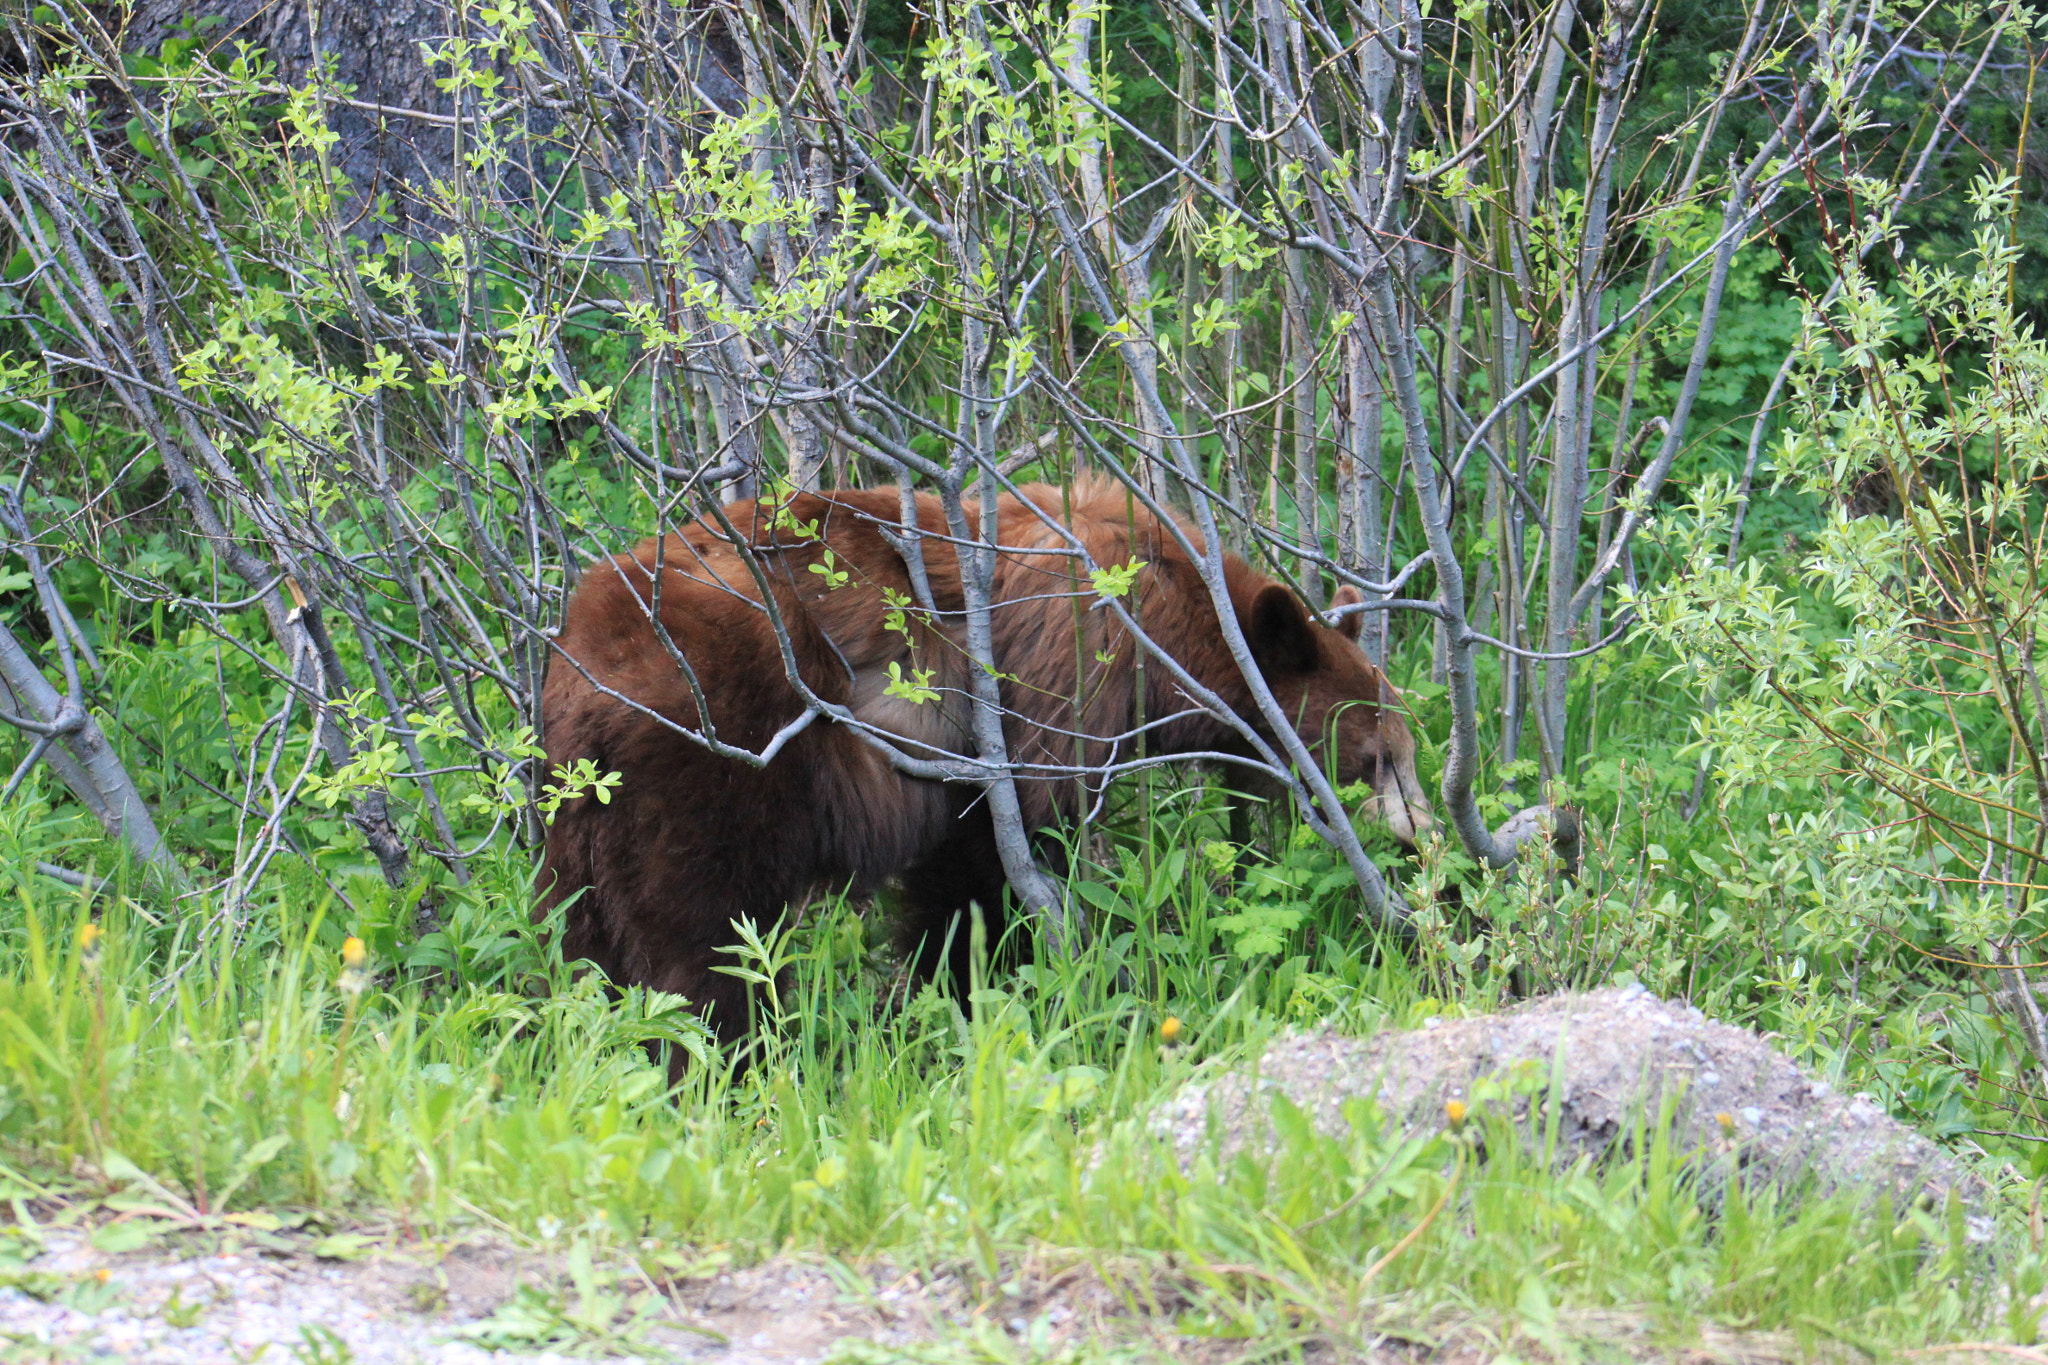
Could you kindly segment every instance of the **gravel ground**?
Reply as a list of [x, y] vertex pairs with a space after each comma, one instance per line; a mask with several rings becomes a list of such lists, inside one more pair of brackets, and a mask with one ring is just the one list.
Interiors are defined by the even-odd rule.
[[[563, 1283], [561, 1261], [482, 1241], [437, 1249], [381, 1247], [360, 1261], [323, 1261], [311, 1253], [314, 1237], [267, 1236], [264, 1245], [180, 1250], [165, 1244], [118, 1256], [95, 1250], [83, 1230], [48, 1233], [45, 1253], [25, 1266], [0, 1272], [0, 1360], [10, 1365], [120, 1361], [148, 1365], [367, 1365], [522, 1361], [542, 1365], [592, 1358], [700, 1365], [805, 1365], [842, 1352], [839, 1365], [935, 1365], [996, 1360], [1234, 1365], [1262, 1356], [1254, 1341], [1179, 1336], [1176, 1315], [1189, 1304], [1155, 1264], [1008, 1264], [1001, 1306], [978, 1302], [958, 1281], [878, 1273], [871, 1280], [790, 1259], [678, 1283], [662, 1314], [635, 1332], [643, 1348], [591, 1337], [549, 1348], [491, 1349], [460, 1334], [504, 1317], [526, 1291]], [[1444, 1323], [1416, 1337], [1372, 1335], [1348, 1348], [1312, 1338], [1289, 1348], [1303, 1365], [1491, 1365], [1505, 1359], [1586, 1359], [1678, 1365], [1790, 1365], [1805, 1358], [1791, 1339], [1702, 1327], [1697, 1338], [1675, 1344], [1637, 1315], [1609, 1312], [1560, 1315], [1555, 1328], [1598, 1349], [1556, 1356], [1541, 1340], [1501, 1334], [1500, 1322]], [[2048, 1360], [2048, 1355], [2009, 1346], [1940, 1347], [1942, 1365]], [[968, 1343], [962, 1329], [977, 1316], [1009, 1341]]]
[[[576, 1304], [575, 1290], [563, 1291], [560, 1261], [486, 1243], [466, 1243], [446, 1250], [380, 1251], [359, 1261], [325, 1261], [309, 1253], [315, 1239], [266, 1236], [264, 1248], [193, 1247], [187, 1255], [163, 1246], [120, 1256], [97, 1251], [83, 1231], [48, 1233], [44, 1253], [0, 1280], [0, 1357], [8, 1361], [135, 1362], [139, 1365], [211, 1365], [260, 1360], [281, 1365], [463, 1365], [498, 1360], [556, 1362], [602, 1354], [624, 1360], [797, 1365], [818, 1360], [843, 1340], [867, 1341], [884, 1348], [930, 1340], [947, 1315], [940, 1305], [955, 1298], [947, 1284], [841, 1282], [818, 1266], [786, 1261], [680, 1283], [658, 1298], [639, 1276], [622, 1277], [611, 1293], [649, 1296], [617, 1316], [610, 1337], [568, 1329], [548, 1344], [547, 1305]], [[495, 1327], [499, 1339], [475, 1337]]]

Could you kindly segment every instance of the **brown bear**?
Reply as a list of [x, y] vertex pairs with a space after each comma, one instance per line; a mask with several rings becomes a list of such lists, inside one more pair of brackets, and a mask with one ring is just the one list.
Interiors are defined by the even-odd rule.
[[[606, 803], [586, 794], [565, 803], [550, 826], [540, 880], [542, 913], [566, 900], [562, 953], [597, 964], [617, 986], [639, 983], [687, 997], [728, 1043], [749, 1030], [747, 987], [724, 971], [738, 918], [766, 927], [818, 890], [865, 892], [899, 878], [909, 942], [926, 972], [950, 949], [952, 971], [964, 976], [968, 949], [961, 916], [978, 904], [990, 944], [1000, 941], [1004, 876], [980, 787], [907, 777], [849, 726], [821, 718], [791, 737], [764, 767], [719, 755], [656, 718], [699, 732], [701, 696], [719, 741], [758, 753], [806, 709], [765, 608], [763, 584], [774, 596], [797, 674], [819, 699], [845, 707], [917, 758], [972, 753], [960, 565], [938, 500], [918, 497], [922, 554], [935, 616], [919, 612], [901, 544], [899, 492], [885, 488], [728, 505], [722, 516], [751, 549], [747, 557], [713, 518], [593, 565], [570, 600], [543, 691], [544, 739], [549, 770], [583, 760], [622, 778]], [[1240, 734], [1190, 701], [1169, 669], [1149, 659], [1103, 605], [1051, 519], [1070, 527], [1099, 566], [1141, 564], [1123, 601], [1143, 629], [1195, 679], [1257, 728], [1265, 725], [1225, 644], [1210, 594], [1178, 541], [1116, 486], [1084, 483], [1067, 493], [1038, 484], [1001, 499], [992, 617], [1010, 755], [1017, 764], [1100, 765], [1134, 757], [1137, 679], [1144, 678], [1148, 753], [1249, 752]], [[1374, 812], [1406, 843], [1430, 820], [1413, 765], [1414, 743], [1387, 683], [1358, 647], [1356, 613], [1335, 629], [1314, 621], [1290, 589], [1228, 556], [1229, 595], [1263, 677], [1336, 783], [1371, 782]], [[1033, 830], [1073, 817], [1084, 792], [1073, 775], [1019, 778], [1023, 815]], [[652, 627], [656, 564], [665, 641]]]

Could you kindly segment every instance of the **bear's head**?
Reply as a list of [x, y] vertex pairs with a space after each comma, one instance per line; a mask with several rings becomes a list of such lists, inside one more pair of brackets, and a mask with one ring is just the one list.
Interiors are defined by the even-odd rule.
[[[1284, 585], [1272, 584], [1258, 590], [1240, 616], [1248, 644], [1274, 696], [1337, 787], [1364, 782], [1373, 789], [1364, 813], [1383, 822], [1404, 845], [1414, 846], [1434, 825], [1431, 809], [1415, 769], [1415, 740], [1398, 705], [1398, 694], [1357, 644], [1363, 615], [1355, 612], [1342, 617], [1335, 628], [1316, 623], [1294, 593]], [[1357, 589], [1345, 584], [1333, 597], [1332, 608], [1354, 605], [1363, 599]]]

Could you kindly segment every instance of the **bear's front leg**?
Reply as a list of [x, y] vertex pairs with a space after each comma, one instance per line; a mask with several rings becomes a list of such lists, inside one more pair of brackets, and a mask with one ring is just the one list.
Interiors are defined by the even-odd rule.
[[1022, 932], [1011, 933], [1005, 900], [1007, 885], [986, 804], [978, 800], [956, 819], [946, 839], [901, 875], [905, 903], [899, 934], [917, 978], [929, 981], [944, 972], [960, 1000], [966, 1001], [972, 982], [973, 930], [969, 907], [979, 906], [987, 953], [998, 968], [1029, 959]]

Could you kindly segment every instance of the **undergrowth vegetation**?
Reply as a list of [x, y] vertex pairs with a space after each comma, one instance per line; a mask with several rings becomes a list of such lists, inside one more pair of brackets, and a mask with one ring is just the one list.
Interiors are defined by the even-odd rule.
[[[1604, 1164], [1547, 1160], [1541, 1113], [1519, 1132], [1508, 1103], [1479, 1104], [1461, 1129], [1422, 1139], [1354, 1104], [1350, 1135], [1333, 1140], [1281, 1109], [1272, 1148], [1183, 1168], [1145, 1119], [1158, 1099], [1205, 1068], [1246, 1058], [1290, 1025], [1365, 1032], [1493, 1006], [1513, 995], [1630, 977], [1777, 1031], [1793, 1053], [1938, 1134], [2009, 1122], [1996, 1078], [2015, 1065], [1983, 1000], [1871, 954], [1859, 999], [1813, 985], [1836, 971], [1816, 933], [1884, 860], [1860, 840], [1790, 820], [1774, 848], [1747, 855], [1720, 825], [1685, 826], [1632, 801], [1612, 809], [1581, 881], [1547, 889], [1482, 882], [1438, 846], [1419, 875], [1465, 886], [1406, 946], [1377, 941], [1327, 848], [1276, 828], [1273, 857], [1229, 844], [1217, 794], [1195, 785], [1099, 838], [1080, 885], [1102, 928], [1076, 955], [982, 980], [967, 1001], [908, 981], [887, 945], [886, 908], [826, 899], [777, 934], [740, 926], [743, 968], [762, 983], [763, 1033], [738, 1070], [682, 1002], [567, 971], [528, 916], [530, 869], [520, 857], [494, 859], [468, 887], [432, 890], [434, 928], [421, 932], [419, 902], [336, 860], [338, 896], [309, 876], [276, 875], [236, 929], [170, 913], [147, 892], [91, 898], [32, 874], [15, 878], [0, 945], [0, 1176], [19, 1209], [96, 1203], [243, 1239], [285, 1226], [374, 1227], [407, 1240], [489, 1231], [544, 1250], [636, 1260], [651, 1276], [687, 1276], [788, 1252], [956, 1274], [992, 1306], [1052, 1271], [1086, 1265], [1141, 1311], [1168, 1310], [1181, 1332], [1275, 1344], [1394, 1335], [1484, 1342], [1564, 1356], [1620, 1333], [1677, 1349], [1708, 1325], [1878, 1351], [1969, 1336], [2032, 1340], [2045, 1264], [2010, 1217], [1989, 1242], [1966, 1229], [1962, 1206], [1893, 1208], [1854, 1191], [1822, 1199], [1710, 1177], [1718, 1158], [1650, 1138]], [[34, 796], [11, 806], [4, 831], [14, 868], [64, 842]], [[1745, 910], [1760, 883], [1810, 908], [1769, 925]], [[678, 1087], [659, 1059], [671, 1048], [693, 1059]], [[1711, 884], [1673, 869], [1679, 855], [1722, 874]], [[1928, 996], [1944, 990], [1944, 1019], [1923, 1022]]]
[[[258, 1241], [289, 1229], [432, 1244], [479, 1233], [670, 1279], [785, 1254], [944, 1271], [991, 1307], [1082, 1266], [1139, 1312], [1258, 1351], [1395, 1336], [1565, 1359], [1623, 1338], [1684, 1351], [1709, 1332], [1756, 1333], [1773, 1351], [1888, 1354], [1970, 1338], [2031, 1344], [2048, 1287], [2038, 1196], [2048, 1179], [2048, 1030], [2036, 984], [2048, 850], [2048, 474], [2032, 95], [2037, 21], [2016, 7], [1489, 5], [804, 5], [712, 34], [713, 6], [646, 6], [632, 35], [574, 27], [552, 6], [454, 4], [415, 112], [185, 23], [140, 51], [57, 0], [8, 28], [0, 88], [0, 829], [0, 1283], [56, 1217], [88, 1220], [108, 1250], [175, 1235]], [[890, 935], [891, 897], [823, 893], [779, 923], [731, 927], [761, 1025], [742, 1053], [722, 1052], [686, 1002], [580, 972], [531, 913], [550, 814], [616, 776], [545, 764], [541, 692], [570, 585], [593, 558], [742, 498], [895, 483], [963, 508], [1016, 481], [1091, 478], [1192, 520], [1320, 610], [1357, 588], [1361, 646], [1399, 690], [1438, 830], [1403, 849], [1262, 720], [1225, 716], [1268, 760], [1254, 801], [1220, 763], [1153, 766], [1140, 713], [1104, 759], [1033, 774], [1078, 784], [1087, 821], [1038, 833], [1048, 886], [963, 997], [911, 978]], [[1430, 1137], [1361, 1106], [1332, 1138], [1281, 1105], [1272, 1149], [1182, 1164], [1147, 1123], [1162, 1096], [1298, 1027], [1361, 1034], [1629, 981], [1763, 1033], [1801, 1065], [1948, 1146], [1992, 1191], [1980, 1212], [1744, 1183], [1725, 1153], [1675, 1150], [1656, 1120], [1606, 1162], [1559, 1163], [1541, 1093], [1494, 1097]], [[1011, 781], [996, 660], [959, 609], [889, 597], [972, 657], [976, 748], [944, 772], [995, 799]], [[430, 129], [376, 198], [351, 181], [369, 153], [336, 130], [365, 108]], [[1090, 611], [1115, 612], [1143, 566], [1074, 564], [1076, 677]], [[1030, 832], [1009, 827], [1012, 887], [1031, 888]], [[805, 691], [799, 726], [864, 724]], [[921, 706], [940, 696], [915, 667], [887, 695]]]

